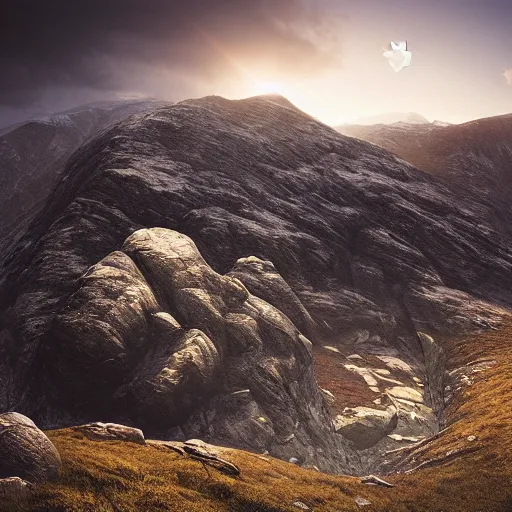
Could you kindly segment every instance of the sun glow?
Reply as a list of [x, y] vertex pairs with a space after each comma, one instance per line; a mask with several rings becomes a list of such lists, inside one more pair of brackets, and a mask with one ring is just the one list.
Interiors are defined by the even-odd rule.
[[257, 80], [254, 84], [256, 94], [277, 94], [285, 96], [287, 95], [287, 89], [284, 85], [277, 82], [267, 81], [263, 81]]

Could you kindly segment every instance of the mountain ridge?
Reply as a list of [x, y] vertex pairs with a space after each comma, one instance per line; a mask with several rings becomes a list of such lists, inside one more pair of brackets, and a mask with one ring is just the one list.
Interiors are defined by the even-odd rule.
[[0, 223], [0, 244], [12, 243], [12, 237], [8, 234], [23, 231], [17, 225], [25, 226], [37, 213], [56, 184], [69, 157], [85, 142], [113, 124], [130, 115], [156, 108], [164, 103], [143, 101], [126, 101], [96, 103], [77, 107], [66, 111], [26, 121], [0, 131], [0, 199], [4, 205], [4, 211]]
[[511, 233], [509, 228], [512, 211], [510, 206], [512, 198], [512, 175], [510, 171], [512, 163], [512, 114], [480, 119], [457, 125], [440, 126], [429, 125], [345, 127], [339, 130], [344, 134], [375, 144], [388, 150], [419, 168], [433, 175], [450, 187], [454, 193], [468, 199], [467, 203], [507, 236]]
[[[242, 447], [288, 459], [297, 456], [326, 470], [362, 473], [381, 464], [384, 453], [396, 447], [402, 438], [435, 434], [442, 424], [446, 380], [437, 336], [496, 326], [512, 301], [509, 243], [445, 184], [377, 146], [340, 135], [276, 96], [233, 101], [217, 97], [189, 100], [125, 119], [77, 149], [42, 212], [13, 247], [4, 253], [0, 290], [1, 410], [16, 408], [47, 428], [95, 420], [144, 424], [151, 435], [198, 437], [233, 444], [234, 432], [243, 432]], [[358, 421], [358, 411], [331, 416], [327, 394], [318, 388], [313, 372], [314, 350], [339, 352], [345, 373], [376, 398], [371, 427]], [[191, 376], [190, 384], [176, 393], [175, 382], [165, 375]], [[354, 447], [368, 427], [376, 444]], [[169, 408], [150, 406], [160, 387]], [[209, 392], [201, 403], [191, 401], [196, 386]], [[184, 418], [171, 413], [184, 400]], [[243, 403], [241, 416], [232, 416], [238, 399]]]

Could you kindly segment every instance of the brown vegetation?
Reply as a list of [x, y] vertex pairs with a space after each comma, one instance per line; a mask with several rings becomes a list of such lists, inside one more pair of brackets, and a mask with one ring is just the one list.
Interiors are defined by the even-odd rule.
[[512, 320], [497, 330], [444, 342], [452, 369], [483, 358], [496, 360], [497, 365], [473, 376], [473, 383], [456, 396], [447, 413], [449, 427], [443, 435], [418, 449], [410, 463], [414, 466], [422, 464], [424, 469], [387, 477], [396, 487], [384, 488], [362, 484], [357, 478], [327, 475], [303, 469], [275, 459], [230, 449], [223, 450], [222, 457], [236, 464], [241, 470], [241, 477], [230, 477], [162, 447], [144, 446], [123, 442], [93, 442], [69, 430], [48, 432], [64, 460], [60, 482], [41, 486], [38, 493], [23, 510], [32, 512], [53, 511], [190, 511], [269, 512], [302, 510], [292, 503], [299, 500], [315, 511], [335, 512], [360, 510], [354, 500], [358, 495], [373, 503], [361, 510], [395, 512], [504, 512], [512, 510]]
[[345, 407], [353, 407], [362, 406], [375, 407], [374, 400], [380, 397], [380, 395], [371, 391], [368, 385], [360, 374], [346, 369], [343, 365], [349, 363], [357, 363], [357, 361], [353, 362], [346, 359], [345, 355], [336, 353], [328, 350], [322, 347], [314, 347], [313, 351], [315, 374], [318, 385], [332, 393], [335, 397], [335, 401], [331, 406], [331, 410], [333, 414], [338, 414], [342, 412]]

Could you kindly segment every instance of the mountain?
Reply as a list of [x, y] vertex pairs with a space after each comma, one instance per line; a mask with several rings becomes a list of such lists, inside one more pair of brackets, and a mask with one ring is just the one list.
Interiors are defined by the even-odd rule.
[[479, 211], [479, 216], [484, 216], [493, 224], [496, 229], [509, 235], [512, 215], [512, 115], [504, 115], [474, 121], [458, 125], [440, 125], [435, 123], [427, 125], [359, 126], [349, 126], [339, 129], [341, 133], [373, 143], [390, 151], [419, 168], [439, 178], [456, 193], [467, 200], [468, 205]]
[[104, 102], [85, 105], [68, 111], [31, 120], [0, 131], [0, 200], [3, 206], [0, 221], [0, 238], [5, 243], [12, 239], [7, 235], [18, 229], [14, 228], [20, 223], [27, 224], [36, 214], [59, 179], [66, 163], [71, 154], [85, 142], [109, 126], [131, 115], [157, 107], [160, 103], [153, 101], [125, 101], [123, 102]]
[[444, 406], [457, 408], [472, 370], [484, 371], [497, 361], [483, 352], [477, 361], [462, 358], [457, 338], [474, 332], [498, 328], [512, 302], [512, 257], [509, 237], [468, 203], [468, 197], [378, 146], [344, 136], [306, 115], [279, 95], [232, 101], [214, 96], [161, 107], [124, 119], [80, 147], [68, 161], [59, 182], [42, 209], [13, 246], [3, 250], [0, 289], [0, 411], [14, 410], [29, 415], [41, 427], [54, 428], [92, 421], [114, 421], [142, 428], [148, 437], [181, 440], [194, 438], [296, 461], [325, 471], [364, 474], [378, 469], [387, 473], [400, 463], [388, 455], [437, 434], [452, 418]]
[[[396, 112], [395, 112], [365, 117], [356, 120], [350, 125], [363, 126], [375, 125], [379, 124], [390, 125], [398, 123], [417, 124], [429, 124], [429, 121], [423, 116], [417, 113], [411, 112], [406, 113]], [[338, 128], [344, 128], [342, 126]]]

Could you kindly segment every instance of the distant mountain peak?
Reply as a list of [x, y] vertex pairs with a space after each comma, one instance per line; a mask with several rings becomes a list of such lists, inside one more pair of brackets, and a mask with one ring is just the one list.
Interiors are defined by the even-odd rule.
[[389, 125], [398, 123], [417, 124], [429, 124], [429, 120], [420, 114], [413, 112], [394, 112], [361, 118], [349, 124], [356, 125], [369, 125], [382, 124]]

